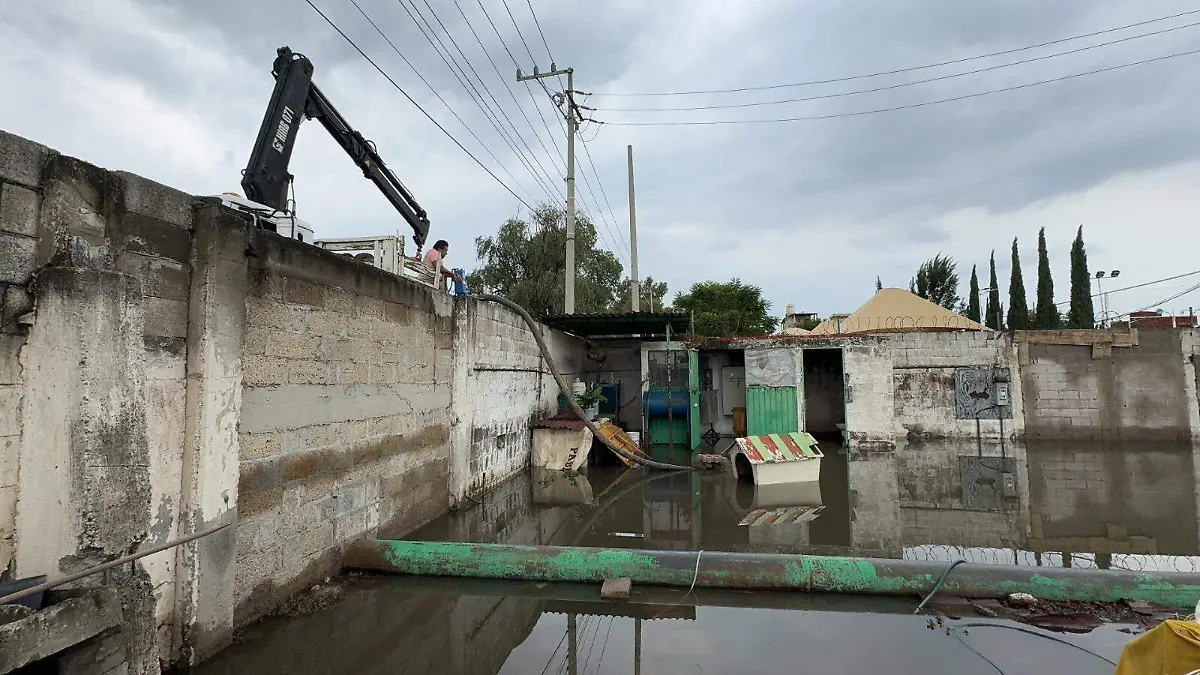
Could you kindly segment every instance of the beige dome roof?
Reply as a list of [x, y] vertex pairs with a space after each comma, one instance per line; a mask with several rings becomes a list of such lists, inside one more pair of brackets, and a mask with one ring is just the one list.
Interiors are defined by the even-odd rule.
[[865, 332], [895, 332], [921, 330], [989, 330], [984, 326], [966, 317], [946, 309], [905, 290], [897, 288], [885, 288], [878, 291], [873, 297], [851, 314], [840, 319], [833, 317], [822, 322], [811, 331], [811, 335], [826, 335]]

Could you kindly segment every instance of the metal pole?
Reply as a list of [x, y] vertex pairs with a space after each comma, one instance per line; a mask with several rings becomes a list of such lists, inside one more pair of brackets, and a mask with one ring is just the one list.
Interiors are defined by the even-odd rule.
[[640, 312], [640, 280], [638, 268], [636, 226], [635, 191], [632, 145], [627, 145], [628, 181], [629, 217], [631, 252], [631, 308], [633, 312]]
[[576, 615], [573, 613], [568, 614], [568, 663], [570, 675], [577, 675], [577, 634]]
[[635, 617], [635, 631], [634, 654], [634, 675], [640, 675], [641, 655], [642, 619], [638, 617]]
[[575, 310], [575, 198], [574, 155], [575, 115], [573, 99], [573, 69], [567, 69], [567, 90], [565, 99], [567, 122], [567, 158], [566, 179], [567, 203], [566, 226], [566, 246], [565, 261], [566, 267], [565, 290], [565, 314], [573, 314]]

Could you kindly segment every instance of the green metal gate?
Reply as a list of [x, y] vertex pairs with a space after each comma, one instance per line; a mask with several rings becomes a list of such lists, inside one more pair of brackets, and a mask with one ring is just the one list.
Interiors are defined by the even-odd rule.
[[799, 431], [798, 416], [798, 404], [796, 387], [780, 387], [746, 386], [747, 434], [751, 436], [774, 434], [785, 434]]

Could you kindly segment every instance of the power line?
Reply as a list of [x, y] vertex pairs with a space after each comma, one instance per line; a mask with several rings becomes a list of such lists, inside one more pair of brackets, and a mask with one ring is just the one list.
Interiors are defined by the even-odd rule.
[[924, 107], [976, 98], [1024, 89], [1132, 67], [1200, 53], [1200, 49], [1196, 49], [1117, 65], [1045, 80], [953, 97], [898, 106], [845, 113], [766, 119], [690, 121], [636, 122], [599, 122], [611, 126], [706, 126], [740, 124], [761, 124], [819, 120], [862, 116]]
[[746, 108], [838, 98], [887, 91], [983, 73], [1061, 57], [1135, 40], [1159, 35], [1179, 30], [1200, 26], [1200, 21], [1078, 48], [987, 67], [918, 80], [871, 88], [851, 91], [786, 99], [732, 104], [718, 104], [684, 107], [650, 108], [598, 108], [610, 112], [648, 112], [693, 111], [719, 109]]
[[526, 0], [528, 6], [538, 32], [542, 40], [544, 46], [551, 61], [551, 69], [554, 70], [554, 58], [552, 54], [545, 35], [541, 27], [535, 11], [532, 4], [531, 0]]
[[1130, 316], [1131, 314], [1155, 308], [1195, 291], [1200, 289], [1200, 283], [1199, 283], [1183, 291], [1157, 302], [1137, 310], [1116, 315], [1114, 318], [1119, 318], [1123, 316]]
[[[1149, 286], [1176, 280], [1200, 274], [1200, 270], [1185, 273], [1121, 288], [1108, 291], [1102, 293], [1098, 292], [1090, 296], [1096, 298], [1101, 296], [1119, 292], [1142, 288]], [[1070, 300], [1054, 303], [1057, 305], [1068, 305]]]
[[[507, 79], [502, 73], [470, 21], [458, 0], [454, 0], [455, 5], [467, 26], [477, 42], [494, 71], [504, 85], [506, 90], [540, 145], [545, 153], [551, 157], [552, 161], [558, 158], [548, 148], [524, 109], [519, 102]], [[547, 124], [547, 131], [550, 131]], [[555, 168], [559, 168], [556, 163]]]
[[[555, 178], [552, 178], [550, 173], [536, 156], [536, 154], [513, 123], [506, 114], [504, 114], [503, 107], [492, 93], [469, 59], [457, 43], [453, 36], [432, 7], [428, 0], [423, 0], [424, 3], [434, 17], [474, 75], [484, 89], [495, 105], [500, 114], [504, 117], [504, 120], [512, 130], [516, 137], [529, 153], [530, 156], [545, 176], [550, 182], [553, 187]], [[508, 87], [508, 82], [501, 74], [500, 79], [507, 89]], [[490, 55], [484, 50], [485, 56], [491, 61]], [[552, 187], [552, 192], [557, 195], [558, 191]], [[470, 29], [478, 40], [477, 34], [475, 34], [473, 28]], [[533, 129], [532, 124], [530, 124], [531, 131]], [[499, 75], [498, 68], [496, 73]], [[464, 14], [464, 20], [467, 19]], [[545, 150], [544, 143], [543, 150]], [[524, 114], [523, 110], [520, 111]], [[482, 48], [482, 42], [480, 44]]]
[[390, 38], [384, 33], [370, 16], [362, 8], [356, 0], [350, 0], [354, 6], [405, 63], [443, 104], [510, 178], [523, 190], [530, 199], [537, 201], [529, 191], [508, 169], [503, 163], [440, 94], [398, 48]]
[[[589, 164], [592, 169], [592, 174], [599, 185], [601, 193], [608, 208], [608, 212], [611, 220], [613, 218], [612, 214], [614, 210], [610, 202], [604, 189], [604, 183], [592, 159], [587, 143], [583, 141], [582, 135], [580, 135], [580, 141]], [[622, 236], [616, 238], [625, 248], [627, 252], [631, 254], [630, 248], [624, 237]], [[619, 232], [619, 225], [617, 229]], [[595, 199], [593, 194], [593, 200]]]
[[[486, 19], [496, 35], [506, 53], [507, 53], [515, 67], [520, 68], [520, 63], [513, 54], [481, 0], [476, 1]], [[529, 87], [525, 88], [534, 106], [535, 110], [541, 119], [550, 139], [553, 145], [554, 135], [549, 126], [542, 111]], [[565, 161], [558, 166], [565, 166]], [[561, 120], [559, 120], [560, 124], [561, 129]], [[542, 84], [540, 80], [537, 81]]]
[[502, 3], [515, 28], [519, 38], [526, 50], [532, 62], [536, 64], [536, 59], [523, 35], [517, 22], [508, 4], [507, 0], [502, 0]]
[[929, 69], [1022, 52], [1062, 43], [1121, 31], [1127, 29], [1160, 22], [1200, 13], [1200, 8], [1175, 14], [1137, 22], [1103, 30], [1057, 39], [1033, 45], [934, 63], [891, 70], [819, 80], [814, 80], [792, 83], [721, 89], [663, 92], [619, 93], [610, 93], [601, 95], [618, 97], [693, 95], [767, 90], [844, 82]]
[[318, 7], [310, 0], [304, 1], [315, 11], [382, 75], [413, 105], [445, 135], [509, 193], [521, 203], [532, 210], [532, 207], [511, 188], [485, 165], [434, 118], [367, 54]]
[[[404, 0], [399, 0], [402, 6], [437, 53], [501, 137], [515, 154], [520, 162], [527, 168], [548, 196], [554, 198], [553, 180], [548, 178], [544, 168], [539, 165], [534, 157], [532, 162], [519, 146], [524, 146], [528, 150], [527, 144], [517, 135], [517, 141], [513, 139], [504, 128], [501, 118], [508, 121], [502, 110], [498, 112], [492, 109], [463, 67], [450, 51], [436, 31], [416, 5], [416, 0], [408, 0], [412, 7], [411, 12]], [[442, 28], [448, 38], [465, 61], [490, 97], [495, 100], [474, 69], [427, 0], [423, 0], [426, 6]], [[425, 26], [421, 26], [413, 15], [414, 10]]]

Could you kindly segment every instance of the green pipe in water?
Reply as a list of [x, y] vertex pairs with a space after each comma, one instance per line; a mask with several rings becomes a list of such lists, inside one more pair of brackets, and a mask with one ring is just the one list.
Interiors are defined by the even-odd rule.
[[[415, 575], [542, 581], [601, 582], [609, 578], [627, 577], [639, 584], [712, 588], [751, 590], [776, 590], [914, 596], [931, 592], [948, 562], [780, 554], [649, 550], [392, 540], [363, 540], [348, 548], [344, 558], [345, 567]], [[1014, 592], [1026, 592], [1039, 599], [1113, 602], [1128, 599], [1142, 600], [1174, 608], [1194, 608], [1200, 597], [1200, 575], [1171, 572], [1140, 572], [969, 564], [959, 564], [947, 577], [939, 592], [970, 598], [1002, 598]]]

